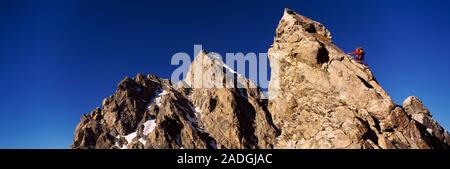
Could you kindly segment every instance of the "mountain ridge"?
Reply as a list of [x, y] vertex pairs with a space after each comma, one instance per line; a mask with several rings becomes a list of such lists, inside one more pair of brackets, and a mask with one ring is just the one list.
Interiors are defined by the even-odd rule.
[[238, 74], [227, 66], [212, 52], [201, 51], [196, 57], [190, 67], [186, 78], [178, 84], [150, 75], [137, 74], [133, 79], [127, 77], [119, 83], [118, 88], [113, 95], [103, 100], [102, 106], [83, 116], [76, 129], [72, 148], [116, 148], [120, 149], [131, 148], [217, 148], [221, 149], [274, 148], [347, 148], [354, 149], [365, 148], [369, 149], [416, 148], [449, 148], [450, 137], [448, 132], [432, 119], [431, 114], [417, 97], [408, 97], [401, 106], [395, 105], [390, 97], [377, 82], [369, 67], [355, 62], [332, 42], [331, 32], [320, 23], [300, 15], [286, 8], [276, 30], [273, 46], [268, 51], [271, 70], [271, 79], [269, 85], [269, 98], [265, 99], [260, 89], [254, 82]]

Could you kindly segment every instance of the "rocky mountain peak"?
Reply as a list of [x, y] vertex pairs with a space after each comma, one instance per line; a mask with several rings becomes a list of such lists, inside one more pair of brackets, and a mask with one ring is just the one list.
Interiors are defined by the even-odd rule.
[[[331, 33], [321, 24], [298, 14], [290, 10], [286, 9], [276, 31], [276, 35], [273, 46], [269, 50], [269, 58], [272, 70], [272, 74], [269, 89], [270, 100], [268, 108], [273, 117], [276, 126], [280, 126], [281, 132], [274, 147], [285, 148], [423, 148], [448, 147], [448, 137], [436, 139], [437, 135], [431, 134], [423, 129], [431, 127], [423, 126], [405, 111], [424, 111], [415, 97], [409, 98], [405, 102], [417, 105], [414, 109], [407, 105], [403, 107], [396, 106], [388, 95], [377, 82], [368, 66], [357, 63], [331, 42]], [[429, 140], [442, 140], [436, 142]]]
[[138, 74], [133, 78], [126, 78], [120, 82], [114, 94], [103, 100], [101, 108], [94, 109], [91, 113], [83, 115], [76, 129], [72, 148], [229, 148], [347, 148], [356, 149], [365, 148], [369, 149], [416, 148], [450, 148], [450, 134], [436, 122], [420, 99], [413, 96], [406, 99], [402, 106], [396, 105], [376, 80], [369, 67], [356, 62], [333, 43], [330, 31], [323, 25], [286, 8], [277, 28], [273, 44], [268, 51], [271, 70], [271, 78], [268, 91], [270, 99], [265, 99], [257, 85], [228, 66], [217, 53], [202, 51], [195, 57], [184, 80], [174, 87], [170, 81], [151, 75]]
[[[322, 40], [331, 42], [332, 36], [331, 37], [331, 32], [327, 29], [320, 23], [313, 20], [304, 16], [297, 14], [296, 12], [286, 8], [282, 17], [279, 24], [277, 31], [277, 37], [279, 37], [279, 35], [290, 35], [289, 32], [294, 32], [300, 30], [298, 29], [302, 30], [296, 33], [312, 34], [319, 35], [318, 37]], [[306, 35], [300, 34], [300, 37], [307, 37]], [[294, 38], [290, 40], [296, 40], [294, 39], [298, 37], [291, 37]], [[285, 28], [291, 28], [289, 29], [283, 29]], [[287, 33], [289, 34], [284, 34]]]
[[191, 64], [188, 72], [186, 77], [184, 81], [190, 88], [258, 88], [256, 84], [251, 81], [237, 72], [232, 68], [225, 63], [219, 53], [208, 52], [202, 49]]

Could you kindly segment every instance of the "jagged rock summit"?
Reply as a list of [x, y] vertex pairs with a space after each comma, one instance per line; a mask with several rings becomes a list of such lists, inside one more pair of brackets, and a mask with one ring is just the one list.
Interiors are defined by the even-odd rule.
[[[443, 131], [442, 127], [433, 127], [437, 123], [427, 123], [416, 120], [415, 114], [421, 114], [422, 119], [432, 119], [417, 98], [408, 98], [403, 107], [396, 106], [388, 95], [378, 83], [372, 73], [367, 66], [357, 63], [332, 43], [331, 34], [322, 24], [297, 14], [287, 8], [276, 30], [276, 35], [273, 46], [269, 50], [269, 57], [272, 73], [269, 89], [270, 97], [268, 108], [273, 117], [275, 123], [282, 131], [276, 142], [274, 147], [287, 148], [429, 148], [448, 147], [449, 140], [448, 133]], [[411, 108], [412, 104], [416, 104], [415, 108]]]
[[102, 106], [83, 116], [77, 127], [71, 148], [129, 149], [134, 148], [222, 148], [332, 148], [371, 149], [418, 148], [422, 149], [437, 148], [450, 148], [450, 134], [433, 119], [430, 112], [417, 97], [412, 96], [405, 99], [402, 106], [396, 105], [378, 83], [369, 68], [354, 61], [340, 49], [333, 44], [331, 33], [321, 24], [286, 8], [276, 30], [274, 42], [268, 52], [272, 71], [269, 87], [269, 99], [265, 98], [257, 85], [228, 67], [216, 54], [203, 51], [199, 53], [192, 64], [185, 80], [173, 85], [170, 81], [151, 75], [146, 76], [139, 74], [133, 78], [126, 78], [119, 83], [118, 88], [113, 95], [103, 100]]

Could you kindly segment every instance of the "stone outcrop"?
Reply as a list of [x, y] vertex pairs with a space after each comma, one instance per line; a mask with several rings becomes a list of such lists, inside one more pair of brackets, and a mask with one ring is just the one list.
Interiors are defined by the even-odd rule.
[[300, 15], [287, 8], [277, 28], [273, 46], [269, 50], [269, 56], [272, 72], [269, 88], [270, 95], [268, 108], [276, 124], [282, 131], [275, 144], [276, 148], [414, 148], [427, 148], [448, 147], [447, 135], [437, 123], [431, 121], [428, 111], [414, 98], [408, 98], [404, 107], [396, 106], [388, 95], [378, 83], [372, 73], [366, 65], [359, 64], [333, 44], [331, 34], [322, 24]]

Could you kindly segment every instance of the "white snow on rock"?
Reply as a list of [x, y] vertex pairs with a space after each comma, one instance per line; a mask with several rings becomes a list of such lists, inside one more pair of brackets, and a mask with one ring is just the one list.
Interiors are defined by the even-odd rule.
[[[127, 149], [133, 139], [137, 137], [137, 133], [136, 131], [124, 136], [118, 135], [117, 134], [116, 139], [125, 138], [127, 142], [127, 144], [124, 144], [121, 146], [120, 147], [118, 142], [115, 143], [115, 145], [121, 149]], [[156, 126], [155, 119], [150, 119], [143, 123], [144, 126], [143, 135], [146, 136], [152, 132], [155, 128]], [[152, 100], [150, 104], [147, 109], [150, 109], [150, 106], [153, 104], [151, 103], [156, 103], [154, 104], [159, 107], [161, 104], [161, 97], [168, 94], [169, 93], [165, 90], [161, 90], [161, 89], [156, 93], [156, 97], [152, 99]], [[148, 142], [143, 138], [139, 138], [138, 141], [144, 145]]]
[[231, 68], [226, 64], [224, 63], [222, 58], [219, 55], [219, 54], [212, 52], [208, 53], [207, 56], [211, 59], [215, 61], [214, 63], [219, 63], [217, 64], [222, 66], [227, 70], [233, 74], [238, 74], [236, 75], [241, 76], [240, 74], [235, 71], [235, 70]]
[[[133, 139], [137, 137], [137, 132], [133, 132], [125, 136], [117, 135], [116, 138], [118, 139], [122, 138], [122, 137], [126, 139], [127, 143], [128, 144], [123, 144], [121, 147], [118, 142], [115, 142], [115, 146], [121, 149], [127, 149], [128, 147], [131, 143]], [[139, 140], [138, 141], [142, 143], [144, 145], [145, 145], [147, 141], [143, 138], [139, 138]], [[145, 129], [144, 127], [144, 131], [145, 133]]]
[[158, 90], [158, 91], [155, 98], [153, 98], [149, 105], [148, 104], [147, 110], [150, 109], [150, 108], [153, 102], [154, 103], [159, 107], [160, 105], [161, 107], [161, 97], [168, 94], [169, 93], [165, 90], [161, 90], [162, 89]]
[[229, 65], [223, 64], [224, 69], [225, 68], [232, 73], [235, 73], [239, 75], [239, 74], [228, 66]]
[[195, 112], [202, 113], [202, 110], [197, 107], [195, 107]]
[[195, 107], [194, 111], [195, 109], [195, 115], [200, 117], [196, 117], [199, 118], [201, 119], [202, 118], [203, 114], [202, 110], [197, 107]]
[[[205, 130], [204, 129], [204, 127], [201, 120], [202, 120], [203, 116], [203, 111], [198, 107], [194, 104], [192, 104], [191, 107], [191, 109], [194, 113], [194, 117], [193, 117], [188, 114], [187, 113], [187, 118], [189, 121], [191, 127], [195, 129]], [[193, 123], [194, 125], [195, 123], [197, 127], [194, 127]]]
[[161, 106], [161, 97], [169, 93], [165, 90], [164, 90], [156, 95], [159, 97], [156, 97], [154, 101], [155, 101], [155, 102], [158, 107]]
[[125, 136], [118, 135], [117, 134], [116, 139], [119, 139], [123, 137], [126, 139], [127, 143], [128, 144], [123, 144], [122, 147], [121, 145], [120, 147], [118, 142], [115, 142], [115, 146], [121, 149], [127, 149], [131, 142], [137, 135], [137, 133], [135, 132], [133, 132]]
[[152, 120], [148, 120], [143, 124], [144, 126], [143, 134], [146, 136], [152, 132], [155, 128], [156, 126], [155, 119], [150, 119]]
[[133, 139], [138, 135], [136, 134], [138, 133], [134, 132], [129, 134], [125, 136], [124, 136], [127, 141], [128, 144], [130, 144]]
[[[126, 149], [126, 145], [124, 145], [121, 147], [118, 142], [115, 142], [115, 146], [119, 148], [120, 149]], [[117, 138], [117, 137], [116, 136], [116, 138]]]

